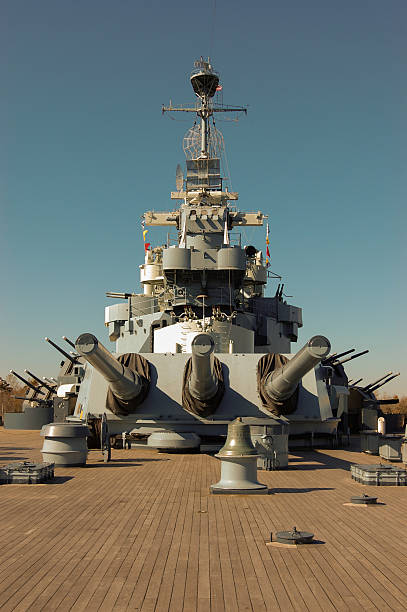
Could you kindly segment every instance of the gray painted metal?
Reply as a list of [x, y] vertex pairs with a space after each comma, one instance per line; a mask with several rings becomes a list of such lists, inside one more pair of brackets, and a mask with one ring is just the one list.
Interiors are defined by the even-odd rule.
[[160, 450], [165, 450], [180, 451], [199, 448], [201, 440], [199, 436], [191, 432], [187, 432], [179, 433], [171, 431], [162, 430], [154, 432], [150, 435], [147, 441], [147, 446]]
[[210, 490], [213, 493], [244, 493], [248, 492], [265, 493], [269, 492], [267, 486], [262, 484], [257, 481], [257, 454], [250, 437], [250, 426], [242, 422], [242, 419], [237, 419], [228, 425], [228, 435], [225, 444], [216, 456], [221, 460], [221, 478], [218, 483], [211, 485]]
[[75, 346], [80, 355], [86, 359], [93, 367], [103, 375], [114, 395], [123, 401], [127, 401], [137, 397], [141, 391], [142, 387], [139, 375], [135, 372], [118, 362], [112, 355], [97, 339], [93, 334], [85, 333], [80, 335], [76, 341]]
[[382, 458], [392, 461], [401, 461], [402, 458], [401, 453], [401, 447], [403, 440], [403, 434], [385, 434], [380, 436], [379, 445], [379, 453]]
[[283, 531], [277, 532], [276, 536], [277, 542], [291, 545], [304, 544], [311, 543], [314, 537], [314, 533], [303, 531], [297, 531], [295, 525], [291, 531]]
[[351, 503], [369, 505], [378, 503], [377, 502], [377, 497], [373, 497], [366, 494], [362, 494], [361, 496], [352, 496], [351, 499]]
[[163, 249], [163, 270], [189, 270], [191, 267], [191, 249], [186, 248], [172, 247], [174, 248]]
[[213, 338], [208, 334], [203, 333], [196, 335], [191, 344], [192, 352], [192, 367], [191, 376], [189, 382], [189, 391], [193, 397], [202, 400], [207, 400], [213, 397], [217, 393], [218, 385], [218, 381], [214, 371], [214, 352], [215, 344]]
[[248, 494], [252, 493], [259, 494], [268, 494], [268, 487], [257, 481], [257, 455], [243, 457], [220, 457], [221, 461], [221, 478], [217, 483], [210, 486], [210, 492], [214, 494]]
[[307, 373], [329, 354], [331, 346], [329, 340], [323, 336], [313, 336], [306, 344], [288, 363], [278, 370], [270, 374], [267, 378], [265, 384], [265, 389], [268, 395], [273, 399], [277, 401], [283, 401], [289, 398], [294, 392], [303, 376]]
[[89, 431], [86, 425], [78, 423], [50, 423], [42, 428], [40, 435], [45, 437], [72, 438], [85, 438], [89, 435]]
[[377, 465], [367, 465], [353, 464], [351, 467], [351, 475], [353, 479], [365, 485], [382, 486], [407, 486], [407, 470], [395, 466], [379, 464]]
[[25, 407], [25, 411], [21, 413], [4, 413], [4, 425], [5, 429], [32, 430], [41, 430], [43, 426], [53, 421], [53, 407], [40, 405], [35, 407], [27, 406]]
[[245, 251], [238, 247], [226, 247], [218, 250], [217, 257], [217, 266], [219, 270], [246, 270], [246, 260]]
[[[228, 423], [238, 416], [243, 417], [245, 422], [253, 423], [249, 419], [263, 419], [270, 425], [281, 423], [281, 419], [273, 418], [262, 405], [257, 390], [256, 379], [259, 354], [217, 354], [224, 367], [225, 393], [219, 406], [214, 415], [206, 419], [194, 416], [182, 409], [182, 380], [185, 364], [191, 355], [174, 353], [142, 353], [150, 363], [151, 371], [151, 384], [149, 393], [135, 413], [121, 418], [106, 410], [105, 406], [108, 384], [101, 374], [88, 364], [78, 397], [75, 413], [77, 417], [84, 411], [84, 418], [87, 413], [101, 416], [106, 411], [111, 433], [116, 434], [126, 431], [136, 431], [140, 433], [150, 433], [158, 429], [165, 429], [179, 431], [192, 431], [198, 434], [217, 435], [225, 435]], [[289, 425], [291, 433], [296, 434], [302, 432], [313, 433], [331, 433], [336, 430], [338, 419], [334, 418], [322, 422], [321, 418], [314, 369], [303, 377], [299, 389], [297, 409], [286, 421]]]
[[285, 433], [282, 433], [283, 427], [280, 425], [272, 426], [258, 426], [252, 425], [250, 428], [251, 439], [258, 454], [257, 467], [268, 471], [278, 469], [284, 468], [288, 466], [288, 426], [284, 427]]
[[38, 484], [49, 480], [54, 477], [54, 463], [33, 463], [29, 461], [22, 462], [9, 464], [0, 468], [0, 484], [2, 480], [6, 484]]
[[80, 424], [60, 423], [43, 426], [41, 434], [44, 438], [43, 446], [41, 451], [45, 462], [53, 462], [58, 466], [62, 467], [69, 466], [81, 466], [86, 464], [87, 452], [88, 452], [86, 439], [89, 434], [88, 426]]
[[378, 408], [362, 408], [361, 415], [362, 425], [362, 429], [373, 430], [377, 430], [378, 422]]
[[379, 439], [380, 435], [377, 430], [362, 430], [360, 433], [360, 437], [361, 451], [370, 454], [375, 455], [379, 455]]

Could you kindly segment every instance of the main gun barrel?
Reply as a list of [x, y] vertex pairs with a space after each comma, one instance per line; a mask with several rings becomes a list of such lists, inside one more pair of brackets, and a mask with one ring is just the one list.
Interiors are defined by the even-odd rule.
[[301, 350], [287, 363], [277, 370], [269, 374], [264, 383], [264, 389], [271, 399], [275, 401], [281, 402], [288, 399], [295, 391], [302, 377], [329, 354], [331, 347], [329, 340], [323, 336], [319, 335], [311, 338]]
[[194, 337], [192, 341], [192, 369], [189, 384], [189, 390], [192, 396], [200, 400], [208, 400], [216, 395], [218, 388], [218, 380], [214, 371], [214, 352], [215, 344], [210, 334], [202, 333]]
[[142, 389], [142, 384], [139, 375], [135, 372], [122, 364], [103, 346], [93, 334], [85, 333], [79, 336], [75, 343], [75, 348], [79, 354], [101, 374], [109, 384], [110, 389], [117, 398], [123, 401], [130, 401], [139, 395]]

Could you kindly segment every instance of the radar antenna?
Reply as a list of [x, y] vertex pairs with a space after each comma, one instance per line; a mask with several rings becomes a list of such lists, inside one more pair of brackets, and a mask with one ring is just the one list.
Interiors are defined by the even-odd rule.
[[[213, 97], [219, 89], [219, 75], [213, 68], [210, 62], [210, 58], [206, 61], [202, 57], [194, 63], [194, 69], [191, 74], [190, 80], [195, 93], [199, 101], [194, 107], [180, 106], [173, 106], [171, 101], [169, 106], [162, 106], [162, 112], [190, 112], [195, 113], [200, 120], [200, 125], [194, 125], [187, 134], [184, 140], [184, 150], [187, 156], [190, 155], [195, 159], [207, 159], [212, 157], [214, 152], [218, 153], [223, 148], [223, 137], [213, 124], [213, 117], [214, 113], [244, 112], [247, 115], [247, 107], [236, 107], [217, 104], [213, 102]], [[209, 124], [212, 117], [212, 125]], [[195, 155], [198, 151], [199, 155]]]

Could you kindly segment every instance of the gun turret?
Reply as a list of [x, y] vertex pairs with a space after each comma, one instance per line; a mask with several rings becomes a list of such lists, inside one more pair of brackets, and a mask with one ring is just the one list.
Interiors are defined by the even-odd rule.
[[93, 334], [85, 333], [79, 336], [75, 343], [75, 348], [81, 356], [97, 370], [107, 381], [112, 392], [119, 400], [128, 401], [135, 399], [142, 392], [142, 383], [139, 375], [135, 372], [118, 361], [98, 340]]
[[301, 350], [286, 364], [268, 375], [264, 382], [264, 389], [267, 394], [273, 401], [282, 402], [292, 396], [303, 376], [328, 355], [331, 348], [330, 342], [326, 337], [317, 335], [311, 338]]
[[214, 397], [218, 390], [218, 380], [214, 370], [214, 351], [215, 345], [211, 336], [205, 333], [201, 333], [194, 337], [192, 341], [192, 370], [189, 382], [189, 390], [191, 395], [197, 399], [202, 400], [208, 400]]
[[13, 370], [10, 370], [10, 373], [17, 377], [19, 379], [36, 393], [38, 393], [42, 395], [45, 395], [44, 391], [43, 391], [38, 387], [35, 386], [23, 377]]

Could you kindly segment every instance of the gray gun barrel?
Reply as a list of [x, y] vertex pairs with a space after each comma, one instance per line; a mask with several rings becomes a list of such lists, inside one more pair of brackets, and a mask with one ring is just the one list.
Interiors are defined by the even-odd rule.
[[139, 375], [135, 372], [122, 364], [103, 346], [93, 334], [85, 333], [79, 336], [75, 343], [75, 347], [79, 354], [101, 374], [109, 384], [112, 393], [119, 399], [123, 401], [130, 401], [139, 395], [142, 389], [142, 384]]
[[208, 400], [216, 395], [218, 388], [218, 380], [214, 371], [214, 351], [215, 345], [211, 336], [205, 333], [201, 333], [194, 337], [192, 341], [192, 369], [189, 384], [189, 390], [192, 396], [200, 400]]
[[23, 377], [13, 370], [10, 370], [10, 373], [17, 377], [19, 379], [26, 385], [37, 393], [42, 394], [40, 395], [45, 395], [44, 390], [43, 392], [40, 388], [35, 386]]
[[376, 390], [389, 382], [400, 375], [400, 372], [391, 376], [379, 384], [378, 384], [373, 387], [369, 388], [368, 392], [370, 393], [375, 391]]
[[311, 338], [301, 350], [287, 363], [267, 376], [264, 385], [264, 389], [272, 400], [281, 402], [288, 399], [295, 391], [302, 377], [327, 356], [331, 348], [329, 340], [323, 336], [319, 335]]
[[55, 389], [50, 386], [42, 380], [27, 369], [25, 369], [25, 373], [26, 373], [32, 378], [38, 382], [40, 386], [45, 388], [49, 391], [53, 393], [55, 392]]
[[75, 364], [77, 364], [78, 360], [66, 352], [54, 342], [47, 337], [45, 337], [45, 341], [47, 342], [57, 350], [63, 355], [70, 361]]
[[353, 348], [338, 354], [339, 353], [335, 353], [327, 357], [324, 361], [324, 363], [326, 363], [336, 361], [340, 359], [342, 357], [351, 353], [355, 351], [355, 348]]
[[391, 405], [398, 404], [399, 402], [399, 398], [385, 399], [375, 399], [373, 400], [369, 398], [367, 399], [363, 399], [362, 402], [364, 404], [380, 405], [382, 404], [387, 405]]
[[75, 344], [68, 338], [66, 336], [62, 336], [62, 339], [66, 342], [73, 348], [75, 348]]
[[366, 392], [367, 391], [371, 388], [373, 387], [386, 378], [392, 375], [394, 373], [392, 372], [388, 372], [388, 373], [381, 377], [375, 381], [369, 384], [362, 388], [362, 391]]
[[[359, 379], [354, 382], [353, 381], [351, 386], [354, 387], [363, 380], [363, 377]], [[349, 386], [351, 382], [352, 381], [349, 381]]]
[[337, 362], [335, 365], [341, 365], [347, 362], [357, 358], [369, 352], [369, 349], [365, 350], [352, 356]]

